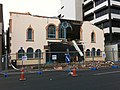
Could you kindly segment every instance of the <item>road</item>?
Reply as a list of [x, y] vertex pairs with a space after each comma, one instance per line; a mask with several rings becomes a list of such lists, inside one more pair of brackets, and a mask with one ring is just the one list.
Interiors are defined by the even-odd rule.
[[109, 68], [105, 69], [91, 70], [83, 70], [77, 71], [78, 76], [77, 77], [73, 77], [68, 75], [67, 72], [57, 71], [47, 72], [43, 72], [43, 74], [42, 75], [34, 74], [25, 74], [26, 79], [25, 81], [21, 81], [19, 80], [20, 76], [19, 74], [14, 75], [10, 75], [6, 78], [2, 76], [0, 76], [0, 90], [120, 90], [120, 68], [115, 69]]

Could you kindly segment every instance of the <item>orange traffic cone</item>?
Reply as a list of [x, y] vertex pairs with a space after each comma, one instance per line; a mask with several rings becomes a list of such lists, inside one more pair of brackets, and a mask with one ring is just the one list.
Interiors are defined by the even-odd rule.
[[72, 76], [78, 76], [76, 73], [76, 68], [74, 67], [72, 71], [73, 72]]
[[20, 79], [21, 81], [26, 80], [25, 76], [24, 75], [24, 69], [21, 70], [21, 75]]

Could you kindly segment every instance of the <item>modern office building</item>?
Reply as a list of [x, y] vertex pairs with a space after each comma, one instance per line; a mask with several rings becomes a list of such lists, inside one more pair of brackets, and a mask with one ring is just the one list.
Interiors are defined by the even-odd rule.
[[82, 21], [83, 16], [82, 18], [83, 14], [82, 13], [82, 4], [83, 0], [61, 0], [61, 9], [59, 9], [58, 13], [60, 18], [64, 19], [77, 20]]
[[107, 44], [112, 43], [116, 43], [120, 41], [120, 0], [84, 0], [83, 7], [83, 20], [85, 21], [89, 21], [93, 24], [99, 27], [104, 30], [105, 39], [105, 43]]
[[2, 56], [5, 52], [4, 41], [4, 32], [3, 19], [3, 6], [4, 5], [0, 4], [0, 71], [3, 67], [2, 68], [3, 65]]

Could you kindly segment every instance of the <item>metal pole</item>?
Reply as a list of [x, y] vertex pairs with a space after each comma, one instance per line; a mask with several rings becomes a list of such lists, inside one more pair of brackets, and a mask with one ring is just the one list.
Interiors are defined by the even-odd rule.
[[39, 54], [40, 52], [38, 50], [38, 72], [40, 72], [40, 61]]
[[113, 60], [114, 62], [114, 48], [112, 48], [112, 52]]
[[67, 54], [69, 54], [69, 49], [67, 47]]
[[23, 59], [22, 62], [22, 70], [24, 70], [23, 65]]
[[92, 55], [93, 67], [95, 67], [94, 58], [94, 51], [92, 51]]
[[[70, 67], [70, 63], [68, 63], [68, 72], [70, 73], [71, 72]], [[70, 55], [69, 54], [69, 49], [67, 47], [66, 54]]]
[[7, 55], [8, 57], [7, 51], [6, 49], [6, 58], [5, 69], [6, 73], [8, 70], [8, 58]]
[[[22, 71], [24, 68], [23, 68], [23, 58], [22, 58]], [[22, 56], [23, 57], [23, 56]]]
[[40, 54], [42, 54], [38, 51], [38, 74], [40, 74], [41, 76], [42, 73], [40, 69], [40, 63], [41, 57], [39, 57]]
[[50, 55], [50, 48], [48, 53], [49, 55], [49, 64], [51, 64], [51, 62], [50, 58], [51, 60]]

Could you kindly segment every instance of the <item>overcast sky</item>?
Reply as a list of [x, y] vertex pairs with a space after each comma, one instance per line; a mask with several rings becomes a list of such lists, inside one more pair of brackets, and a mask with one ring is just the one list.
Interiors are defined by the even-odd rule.
[[4, 19], [5, 29], [9, 28], [8, 27], [9, 16], [9, 12], [29, 12], [34, 15], [45, 16], [51, 16], [49, 17], [53, 16], [57, 16], [58, 15], [58, 11], [60, 8], [60, 0], [0, 0], [0, 3], [4, 4], [3, 5]]

